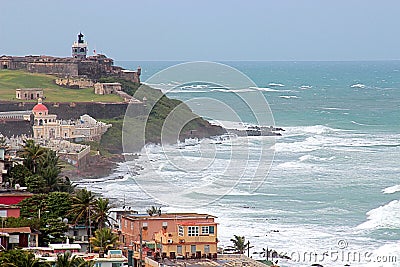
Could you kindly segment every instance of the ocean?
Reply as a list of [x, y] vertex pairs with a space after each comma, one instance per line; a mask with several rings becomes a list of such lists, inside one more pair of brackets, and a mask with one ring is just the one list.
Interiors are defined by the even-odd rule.
[[[194, 211], [207, 213], [218, 216], [218, 234], [221, 248], [231, 245], [230, 240], [235, 234], [245, 236], [251, 243], [250, 255], [254, 258], [264, 258], [263, 249], [272, 249], [289, 256], [292, 260], [278, 259], [280, 266], [310, 266], [315, 263], [328, 266], [400, 266], [400, 73], [400, 61], [322, 62], [221, 62], [238, 70], [251, 79], [256, 86], [242, 89], [241, 95], [256, 93], [267, 99], [275, 126], [285, 128], [280, 137], [236, 137], [216, 145], [209, 142], [201, 150], [195, 145], [180, 150], [174, 145], [167, 146], [149, 145], [142, 152], [138, 161], [121, 163], [115, 173], [108, 177], [81, 182], [79, 186], [86, 186], [91, 190], [130, 206], [135, 210], [143, 211], [150, 206], [162, 202], [164, 211]], [[209, 119], [209, 114], [203, 114], [199, 104], [189, 100], [204, 98], [223, 99], [225, 105], [233, 107], [244, 123], [257, 123], [247, 110], [238, 108], [233, 95], [237, 94], [237, 90], [222, 89], [203, 82], [194, 86], [169, 92], [168, 96], [187, 102], [192, 109]], [[164, 188], [170, 183], [176, 186], [196, 187], [200, 184], [220, 187], [221, 191], [206, 190], [193, 192], [184, 196], [189, 203], [200, 203], [189, 210], [177, 206], [165, 204], [173, 190]], [[179, 62], [138, 62], [122, 61], [115, 64], [131, 69], [142, 68], [142, 81], [146, 81], [156, 73]], [[165, 195], [157, 200], [143, 192], [142, 188]], [[272, 152], [263, 161], [262, 151]], [[133, 168], [139, 175], [131, 175]], [[258, 175], [266, 179], [252, 179]], [[185, 167], [180, 166], [183, 157]], [[161, 179], [154, 178], [155, 172]], [[261, 175], [255, 169], [264, 171]], [[206, 164], [201, 170], [195, 169]]]

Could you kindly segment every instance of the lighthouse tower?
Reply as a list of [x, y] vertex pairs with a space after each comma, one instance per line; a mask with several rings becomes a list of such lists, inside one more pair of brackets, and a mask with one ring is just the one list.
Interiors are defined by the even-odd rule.
[[75, 41], [72, 46], [72, 57], [75, 58], [81, 59], [85, 59], [87, 54], [87, 43], [83, 40], [83, 36], [84, 36], [81, 32], [78, 36], [78, 41]]

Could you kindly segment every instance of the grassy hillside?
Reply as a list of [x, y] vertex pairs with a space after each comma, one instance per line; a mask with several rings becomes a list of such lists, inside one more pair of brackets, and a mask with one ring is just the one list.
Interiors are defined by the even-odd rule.
[[[100, 151], [107, 151], [111, 153], [118, 153], [122, 152], [122, 131], [126, 131], [125, 139], [128, 136], [136, 136], [129, 141], [132, 150], [140, 150], [143, 144], [143, 140], [147, 143], [161, 143], [161, 132], [163, 132], [163, 140], [171, 143], [176, 142], [177, 136], [173, 134], [184, 125], [183, 129], [179, 133], [179, 139], [182, 140], [189, 137], [195, 137], [202, 138], [221, 134], [226, 131], [220, 127], [212, 125], [207, 121], [193, 113], [190, 108], [179, 100], [167, 98], [160, 90], [152, 88], [146, 85], [138, 86], [140, 85], [131, 82], [111, 77], [101, 79], [102, 82], [120, 82], [124, 91], [129, 94], [134, 96], [139, 99], [147, 98], [147, 111], [148, 115], [125, 118], [125, 126], [122, 118], [115, 118], [111, 120], [102, 120], [113, 125], [103, 136], [100, 142]], [[165, 120], [174, 110], [175, 112], [174, 119], [166, 125], [164, 124]], [[145, 134], [143, 137], [143, 129], [145, 129]], [[177, 105], [181, 108], [176, 109]]]
[[15, 94], [15, 89], [20, 88], [44, 88], [44, 95], [46, 98], [46, 102], [89, 102], [93, 101], [108, 102], [118, 102], [122, 100], [118, 95], [96, 95], [92, 88], [76, 89], [70, 89], [61, 87], [55, 84], [54, 81], [56, 77], [51, 75], [27, 73], [28, 72], [9, 70], [0, 70], [0, 100], [12, 101], [16, 101]]

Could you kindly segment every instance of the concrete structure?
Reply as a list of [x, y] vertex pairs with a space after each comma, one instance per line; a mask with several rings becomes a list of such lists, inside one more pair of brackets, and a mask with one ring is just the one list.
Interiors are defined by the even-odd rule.
[[31, 117], [32, 112], [30, 111], [6, 111], [4, 112], [0, 112], [0, 119], [11, 120], [22, 120], [29, 121]]
[[58, 78], [54, 81], [57, 85], [69, 88], [77, 89], [82, 88], [89, 88], [94, 87], [94, 83], [95, 84], [91, 79], [83, 78], [74, 78], [69, 77], [65, 78]]
[[0, 243], [3, 248], [8, 250], [13, 249], [17, 247], [24, 248], [22, 247], [27, 247], [29, 246], [29, 242], [31, 231], [30, 227], [18, 227], [16, 228], [1, 228], [0, 231]]
[[44, 97], [42, 88], [18, 88], [20, 89], [16, 89], [16, 99], [27, 100], [33, 100], [37, 99], [42, 98]]
[[113, 60], [101, 54], [96, 54], [92, 56], [87, 56], [88, 47], [87, 43], [83, 40], [83, 34], [79, 33], [77, 41], [72, 44], [72, 57], [63, 58], [47, 56], [35, 56], [31, 55], [22, 57], [5, 56], [7, 55], [0, 56], [0, 69], [23, 70], [34, 73], [54, 74], [63, 77], [84, 77], [96, 80], [106, 76], [112, 76], [126, 79], [135, 82], [140, 83], [140, 79], [141, 71], [140, 67], [135, 71], [123, 70], [125, 69], [113, 65]]
[[112, 228], [115, 229], [121, 229], [121, 220], [122, 216], [127, 216], [135, 214], [138, 214], [138, 212], [133, 210], [132, 211], [130, 207], [126, 209], [125, 205], [123, 208], [114, 208], [110, 209], [110, 213], [109, 215], [112, 220], [113, 224]]
[[87, 55], [87, 47], [88, 47], [87, 43], [83, 40], [83, 36], [84, 36], [81, 32], [78, 36], [78, 40], [72, 44], [72, 57], [75, 58], [81, 59], [85, 59]]
[[95, 85], [94, 83], [95, 94], [105, 95], [106, 94], [114, 94], [117, 92], [122, 90], [122, 87], [120, 83], [96, 83]]
[[91, 259], [87, 259], [95, 262], [94, 267], [123, 267], [128, 262], [127, 258], [123, 255], [121, 250], [109, 250], [106, 256], [102, 258], [103, 257], [95, 257]]
[[155, 236], [155, 242], [161, 244], [162, 258], [166, 257], [171, 259], [180, 258], [217, 258], [217, 245], [218, 241], [217, 236], [217, 223], [209, 221], [198, 220], [194, 221], [186, 221], [178, 222], [177, 227], [168, 231], [165, 229], [159, 231]]
[[57, 115], [53, 114], [49, 114], [47, 107], [42, 102], [40, 98], [37, 105], [33, 107], [32, 111], [34, 119], [33, 126], [33, 135], [34, 139], [49, 140], [59, 139], [76, 140], [76, 139], [83, 140], [99, 140], [104, 133], [112, 126], [112, 125], [97, 121], [88, 115], [82, 115], [79, 120], [71, 121], [57, 120]]
[[[134, 251], [134, 256], [137, 261], [140, 257], [140, 251], [142, 247], [142, 260], [147, 256], [174, 258], [178, 257], [191, 258], [199, 258], [204, 257], [215, 258], [217, 254], [217, 223], [213, 220], [217, 217], [208, 214], [186, 213], [168, 213], [154, 216], [144, 215], [134, 215], [122, 216], [121, 221], [121, 230], [120, 241], [125, 247]], [[142, 245], [146, 244], [146, 250], [139, 243], [142, 238]]]
[[81, 250], [81, 246], [78, 244], [70, 244], [69, 239], [68, 237], [66, 240], [66, 243], [56, 244], [51, 244], [47, 245], [53, 250], [53, 252], [57, 254], [62, 253], [68, 252], [73, 253], [78, 252]]

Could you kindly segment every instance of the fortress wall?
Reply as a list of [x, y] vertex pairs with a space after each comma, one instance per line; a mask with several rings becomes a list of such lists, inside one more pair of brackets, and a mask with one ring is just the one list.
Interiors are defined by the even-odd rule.
[[68, 76], [78, 76], [78, 65], [77, 63], [69, 62], [36, 62], [32, 63], [28, 63], [27, 67], [27, 71], [35, 73], [57, 74], [59, 75]]
[[[82, 115], [87, 114], [91, 116], [96, 119], [107, 119], [124, 116], [128, 103], [115, 103], [83, 102], [78, 102], [73, 105], [70, 103], [58, 103], [46, 102], [44, 103], [48, 108], [50, 114], [56, 114], [59, 119], [78, 119]], [[4, 102], [0, 102], [0, 112], [7, 111], [30, 111], [37, 104], [32, 102], [25, 102], [22, 106], [22, 102], [12, 102], [6, 101]], [[137, 104], [131, 104], [133, 109], [138, 116], [144, 114], [144, 108], [142, 102]]]
[[79, 65], [78, 70], [78, 74], [81, 75], [87, 76], [89, 78], [94, 79], [98, 79], [107, 74], [107, 72], [105, 66], [102, 65], [95, 61], [82, 61], [78, 63]]
[[29, 121], [19, 120], [1, 120], [0, 118], [0, 133], [8, 137], [20, 135], [24, 135], [31, 136], [33, 135], [32, 128]]

